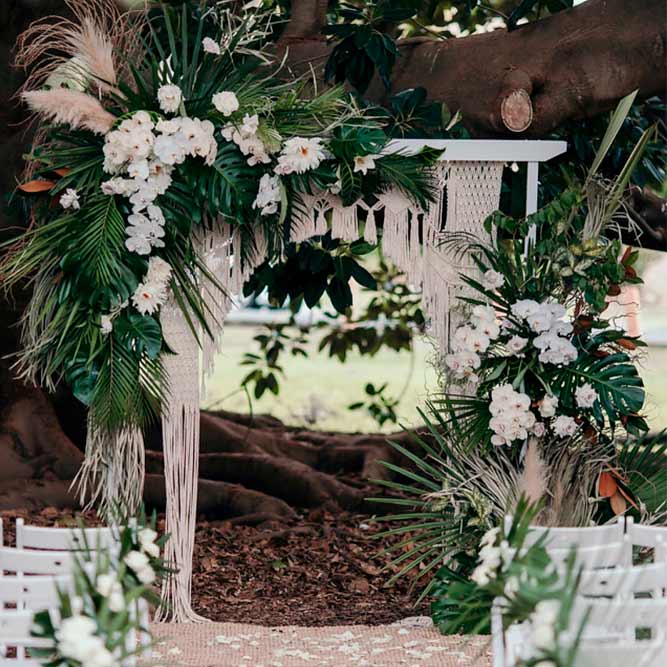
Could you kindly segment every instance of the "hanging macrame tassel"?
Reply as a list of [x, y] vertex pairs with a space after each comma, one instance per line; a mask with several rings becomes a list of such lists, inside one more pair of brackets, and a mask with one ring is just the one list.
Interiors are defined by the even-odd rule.
[[315, 223], [314, 212], [316, 197], [312, 195], [303, 195], [303, 207], [298, 209], [293, 216], [290, 229], [290, 241], [296, 243], [300, 243], [316, 235], [316, 227]]
[[332, 210], [332, 239], [341, 239], [348, 242], [355, 241], [360, 238], [357, 214], [357, 206], [355, 205], [345, 207], [341, 205], [340, 200], [334, 203]]
[[368, 208], [367, 211], [365, 226], [364, 231], [364, 240], [368, 243], [374, 245], [378, 243], [377, 229], [375, 215], [373, 208]]
[[420, 242], [420, 219], [419, 214], [415, 211], [411, 211], [410, 228], [408, 269], [407, 273], [408, 281], [411, 285], [419, 287], [422, 283], [423, 279], [423, 269], [422, 250]]
[[129, 426], [110, 433], [97, 428], [89, 417], [84, 461], [72, 484], [78, 495], [82, 506], [87, 509], [95, 507], [102, 516], [111, 516], [118, 508], [130, 514], [137, 512], [143, 498], [143, 488], [145, 472], [145, 453], [143, 436], [140, 429]]
[[166, 492], [166, 531], [171, 536], [165, 547], [165, 559], [178, 571], [165, 582], [162, 592], [162, 601], [156, 616], [156, 621], [197, 622], [206, 620], [194, 612], [191, 605], [192, 564], [197, 511], [197, 487], [199, 472], [199, 441], [200, 431], [198, 359], [199, 348], [182, 312], [175, 303], [169, 303], [160, 311], [164, 340], [176, 354], [164, 355], [163, 363], [169, 378], [170, 394], [162, 416], [164, 469]]
[[328, 226], [324, 210], [323, 208], [318, 208], [315, 226], [314, 235], [317, 236], [322, 236], [326, 234], [328, 230]]

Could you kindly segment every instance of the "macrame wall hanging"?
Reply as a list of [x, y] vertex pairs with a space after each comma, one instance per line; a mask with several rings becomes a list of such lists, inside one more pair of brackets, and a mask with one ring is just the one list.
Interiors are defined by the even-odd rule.
[[[336, 195], [321, 193], [306, 197], [303, 215], [291, 221], [290, 240], [296, 242], [324, 234], [330, 229], [332, 237], [351, 242], [362, 237], [371, 244], [380, 241], [383, 254], [405, 273], [410, 284], [423, 291], [423, 305], [440, 350], [445, 352], [457, 294], [462, 288], [460, 273], [470, 274], [474, 269], [470, 262], [441, 246], [445, 232], [467, 232], [482, 238], [484, 219], [498, 207], [504, 163], [499, 161], [443, 162], [438, 165], [438, 200], [428, 211], [418, 208], [398, 191], [382, 193], [375, 202], [343, 207]], [[179, 310], [175, 307], [163, 314], [164, 337], [178, 355], [164, 356], [171, 381], [170, 405], [163, 419], [164, 454], [167, 501], [167, 531], [170, 535], [167, 557], [177, 563], [179, 572], [164, 589], [162, 610], [157, 617], [182, 622], [201, 620], [189, 605], [196, 515], [199, 444], [199, 402], [221, 342], [222, 330], [212, 339], [206, 337], [200, 349]], [[262, 237], [255, 238], [255, 253], [239, 262], [240, 238], [238, 231], [223, 223], [203, 239], [203, 256], [207, 266], [230, 295], [239, 295], [245, 282], [266, 257], [266, 245]], [[218, 322], [223, 322], [233, 304], [233, 298], [220, 299], [218, 295], [204, 294], [207, 304]]]

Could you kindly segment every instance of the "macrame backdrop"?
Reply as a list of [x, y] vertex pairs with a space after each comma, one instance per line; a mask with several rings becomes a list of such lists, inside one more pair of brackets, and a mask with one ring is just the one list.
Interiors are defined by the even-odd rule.
[[[424, 310], [430, 322], [431, 331], [442, 353], [448, 350], [449, 331], [454, 327], [456, 296], [464, 290], [459, 273], [471, 274], [476, 270], [469, 259], [441, 246], [444, 233], [466, 231], [483, 239], [483, 220], [499, 206], [503, 162], [442, 162], [437, 167], [438, 199], [427, 211], [418, 208], [400, 192], [390, 191], [379, 195], [372, 204], [362, 202], [345, 208], [336, 195], [325, 193], [305, 197], [303, 213], [292, 221], [290, 239], [296, 243], [331, 230], [332, 237], [352, 242], [360, 237], [360, 223], [364, 223], [363, 238], [372, 244], [381, 239], [382, 253], [404, 271], [411, 285], [422, 289]], [[165, 341], [178, 355], [164, 355], [164, 362], [170, 378], [171, 395], [163, 419], [164, 456], [167, 502], [167, 531], [170, 535], [167, 556], [180, 570], [164, 588], [163, 604], [157, 620], [172, 619], [177, 622], [203, 620], [193, 612], [190, 604], [193, 548], [196, 516], [199, 445], [199, 403], [222, 339], [222, 330], [216, 331], [214, 339], [204, 336], [201, 348], [177, 306], [171, 304], [162, 310], [161, 319]], [[267, 245], [262, 233], [255, 236], [253, 252], [242, 258], [240, 231], [226, 224], [220, 224], [202, 238], [202, 255], [209, 270], [225, 288], [226, 297], [208, 290], [203, 295], [212, 316], [221, 325], [233, 304], [233, 296], [240, 293], [245, 282], [266, 256]]]

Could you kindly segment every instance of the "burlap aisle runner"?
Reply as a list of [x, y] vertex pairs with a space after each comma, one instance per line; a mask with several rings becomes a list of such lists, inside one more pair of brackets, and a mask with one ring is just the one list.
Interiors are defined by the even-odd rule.
[[191, 667], [491, 667], [489, 638], [477, 636], [442, 636], [428, 623], [428, 619], [410, 619], [387, 627], [349, 626], [314, 628], [289, 627], [273, 628], [228, 623], [196, 624], [158, 624], [153, 627], [155, 646], [151, 665], [168, 667], [186, 666]]

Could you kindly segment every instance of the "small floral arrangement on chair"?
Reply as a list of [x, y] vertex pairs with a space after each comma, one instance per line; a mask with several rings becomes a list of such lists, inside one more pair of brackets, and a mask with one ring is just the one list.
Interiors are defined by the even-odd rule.
[[431, 591], [433, 596], [432, 613], [434, 620], [445, 634], [460, 631], [475, 633], [490, 631], [489, 610], [495, 602], [500, 608], [503, 631], [515, 624], [523, 624], [525, 635], [519, 661], [515, 667], [573, 667], [583, 625], [572, 633], [571, 609], [578, 588], [579, 576], [575, 568], [575, 552], [567, 559], [564, 571], [558, 571], [545, 549], [548, 534], [542, 535], [538, 541], [528, 547], [524, 546], [529, 527], [540, 510], [539, 505], [531, 505], [521, 498], [508, 532], [501, 525], [488, 530], [481, 540], [477, 564], [469, 579], [445, 566], [439, 571]]
[[60, 606], [55, 614], [53, 610], [40, 612], [35, 615], [34, 636], [53, 640], [55, 650], [32, 651], [38, 657], [47, 658], [47, 667], [114, 667], [142, 650], [134, 648], [136, 642], [128, 641], [130, 633], [149, 633], [148, 628], [141, 626], [146, 616], [141, 612], [140, 604], [157, 604], [160, 600], [153, 585], [173, 573], [161, 555], [170, 535], [157, 533], [157, 513], [147, 517], [143, 508], [136, 518], [121, 519], [128, 514], [118, 507], [111, 512], [116, 545], [103, 549], [86, 541], [85, 533], [81, 531], [81, 542], [85, 547], [75, 560], [74, 591], [59, 590]]
[[115, 566], [108, 554], [98, 552], [95, 563], [77, 563], [74, 573], [74, 590], [59, 590], [59, 609], [46, 610], [36, 613], [34, 619], [33, 636], [53, 641], [53, 648], [31, 649], [31, 655], [47, 667], [116, 667], [122, 665], [124, 660], [137, 652], [128, 640], [129, 635], [139, 630], [137, 615], [132, 612], [133, 603], [145, 593], [144, 585], [127, 586], [127, 566], [122, 563]]

